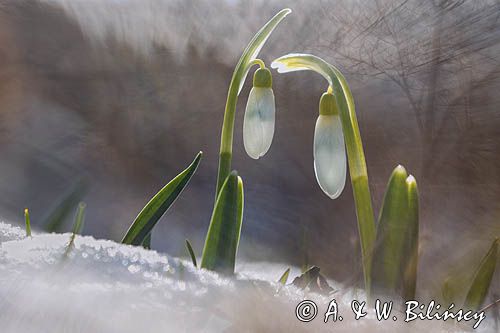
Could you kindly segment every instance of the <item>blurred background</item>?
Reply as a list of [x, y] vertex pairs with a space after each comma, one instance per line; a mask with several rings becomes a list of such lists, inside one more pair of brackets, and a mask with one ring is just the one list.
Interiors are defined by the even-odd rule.
[[[189, 238], [200, 255], [213, 204], [221, 125], [230, 76], [245, 45], [262, 25], [281, 8], [289, 7], [294, 11], [275, 31], [259, 56], [269, 65], [274, 58], [290, 52], [310, 52], [338, 66], [346, 75], [354, 95], [365, 150], [376, 215], [392, 168], [401, 163], [417, 178], [421, 195], [420, 270], [419, 284], [437, 288], [450, 271], [476, 264], [500, 229], [500, 0], [384, 0], [372, 1], [188, 0], [1, 0], [0, 11], [0, 217], [21, 224], [23, 208], [29, 206], [34, 227], [41, 230], [56, 206], [68, 200], [84, 200], [88, 205], [84, 233], [100, 238], [120, 240], [142, 206], [167, 182], [188, 165], [200, 149], [204, 152], [202, 163], [187, 189], [153, 231], [152, 248], [178, 256], [186, 256], [183, 239]], [[242, 141], [243, 111], [251, 84], [249, 78], [240, 96], [236, 118], [233, 166], [244, 179], [246, 197], [240, 256], [244, 259], [316, 264], [330, 277], [343, 281], [358, 281], [360, 276], [359, 248], [355, 213], [350, 183], [340, 198], [332, 202], [320, 189], [314, 178], [312, 151], [313, 134], [320, 95], [327, 89], [326, 82], [315, 73], [303, 72], [273, 76], [277, 106], [276, 130], [273, 145], [265, 157], [255, 162], [246, 155]], [[72, 212], [61, 231], [70, 230]]]

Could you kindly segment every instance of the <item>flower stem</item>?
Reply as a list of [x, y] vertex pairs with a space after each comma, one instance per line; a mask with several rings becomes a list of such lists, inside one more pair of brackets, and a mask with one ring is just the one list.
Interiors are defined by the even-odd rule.
[[248, 64], [248, 69], [251, 69], [249, 68], [255, 65], [259, 65], [260, 68], [264, 68], [266, 67], [264, 62], [260, 59], [255, 59]]
[[335, 92], [339, 109], [347, 152], [350, 176], [352, 185], [361, 244], [363, 268], [366, 292], [370, 296], [371, 284], [371, 258], [376, 231], [371, 197], [369, 189], [368, 176], [363, 148], [355, 111], [354, 101], [348, 84], [341, 72], [336, 68], [322, 59], [313, 55], [307, 54], [288, 54], [273, 61], [271, 67], [277, 68], [280, 73], [303, 70], [312, 70], [322, 75], [328, 82]]
[[276, 26], [281, 22], [283, 18], [292, 11], [289, 9], [283, 9], [278, 13], [259, 30], [247, 46], [235, 68], [233, 73], [228, 92], [222, 128], [218, 172], [216, 192], [216, 199], [225, 181], [231, 170], [232, 151], [235, 113], [239, 93], [251, 66], [258, 64], [261, 68], [265, 66], [262, 60], [256, 58], [261, 49]]

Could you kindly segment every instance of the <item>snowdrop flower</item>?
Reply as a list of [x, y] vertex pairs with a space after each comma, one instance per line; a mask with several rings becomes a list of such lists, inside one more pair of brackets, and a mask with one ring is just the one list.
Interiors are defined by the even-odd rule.
[[266, 154], [270, 147], [273, 139], [275, 123], [275, 101], [272, 86], [272, 79], [271, 72], [266, 68], [260, 68], [254, 73], [253, 83], [253, 87], [250, 92], [245, 112], [243, 127], [243, 136], [244, 146], [247, 153], [252, 159], [257, 159]]
[[331, 87], [327, 92], [323, 94], [320, 100], [319, 111], [319, 116], [316, 122], [314, 137], [314, 168], [317, 181], [321, 188], [331, 199], [335, 199], [340, 196], [344, 188], [346, 179], [346, 157], [342, 127], [335, 96], [332, 93]]

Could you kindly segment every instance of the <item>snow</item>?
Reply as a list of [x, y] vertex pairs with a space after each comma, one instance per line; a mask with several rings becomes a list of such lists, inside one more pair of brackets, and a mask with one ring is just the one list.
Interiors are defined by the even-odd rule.
[[[235, 278], [225, 277], [212, 272], [196, 269], [190, 262], [141, 248], [124, 245], [107, 240], [98, 240], [88, 236], [76, 236], [73, 248], [68, 252], [67, 247], [71, 234], [37, 234], [27, 238], [23, 230], [0, 222], [0, 326], [2, 332], [52, 332], [226, 332], [279, 332], [324, 331], [349, 332], [353, 331], [386, 332], [414, 329], [418, 331], [428, 331], [430, 327], [443, 327], [441, 323], [425, 321], [408, 324], [400, 322], [378, 322], [371, 316], [355, 322], [350, 307], [350, 300], [359, 296], [350, 291], [343, 291], [328, 297], [302, 291], [290, 285], [282, 288], [275, 282], [287, 267], [283, 264], [263, 263], [244, 263], [237, 267], [238, 273]], [[316, 319], [308, 323], [299, 322], [295, 316], [295, 308], [302, 299], [311, 299], [318, 305], [319, 311]], [[330, 301], [335, 296], [345, 321], [324, 323], [323, 316]], [[297, 268], [292, 268], [289, 281], [300, 273]], [[337, 290], [343, 287], [329, 281]]]

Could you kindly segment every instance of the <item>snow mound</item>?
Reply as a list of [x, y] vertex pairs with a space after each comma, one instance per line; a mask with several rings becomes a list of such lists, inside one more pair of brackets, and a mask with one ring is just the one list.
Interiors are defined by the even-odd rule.
[[26, 232], [20, 228], [7, 224], [3, 222], [0, 222], [0, 243], [2, 243], [6, 241], [16, 240], [20, 240], [24, 238], [25, 238]]
[[[68, 251], [70, 234], [36, 234], [30, 238], [25, 238], [23, 230], [0, 222], [0, 326], [2, 332], [52, 332], [238, 332], [279, 332], [326, 331], [349, 332], [354, 331], [387, 332], [413, 329], [417, 331], [429, 330], [430, 321], [410, 324], [377, 321], [372, 317], [354, 321], [349, 302], [357, 295], [343, 292], [334, 295], [329, 298], [312, 293], [306, 293], [292, 286], [281, 287], [275, 281], [285, 269], [285, 265], [266, 263], [243, 264], [238, 267], [239, 274], [234, 278], [224, 277], [212, 272], [197, 269], [189, 262], [152, 251], [86, 236], [76, 236], [74, 246]], [[306, 323], [300, 322], [295, 316], [295, 307], [303, 299], [313, 300], [319, 307], [318, 315], [313, 321]], [[344, 322], [323, 322], [324, 314], [332, 297], [337, 299]], [[290, 276], [299, 274], [296, 268]], [[433, 323], [435, 328], [443, 324]]]

